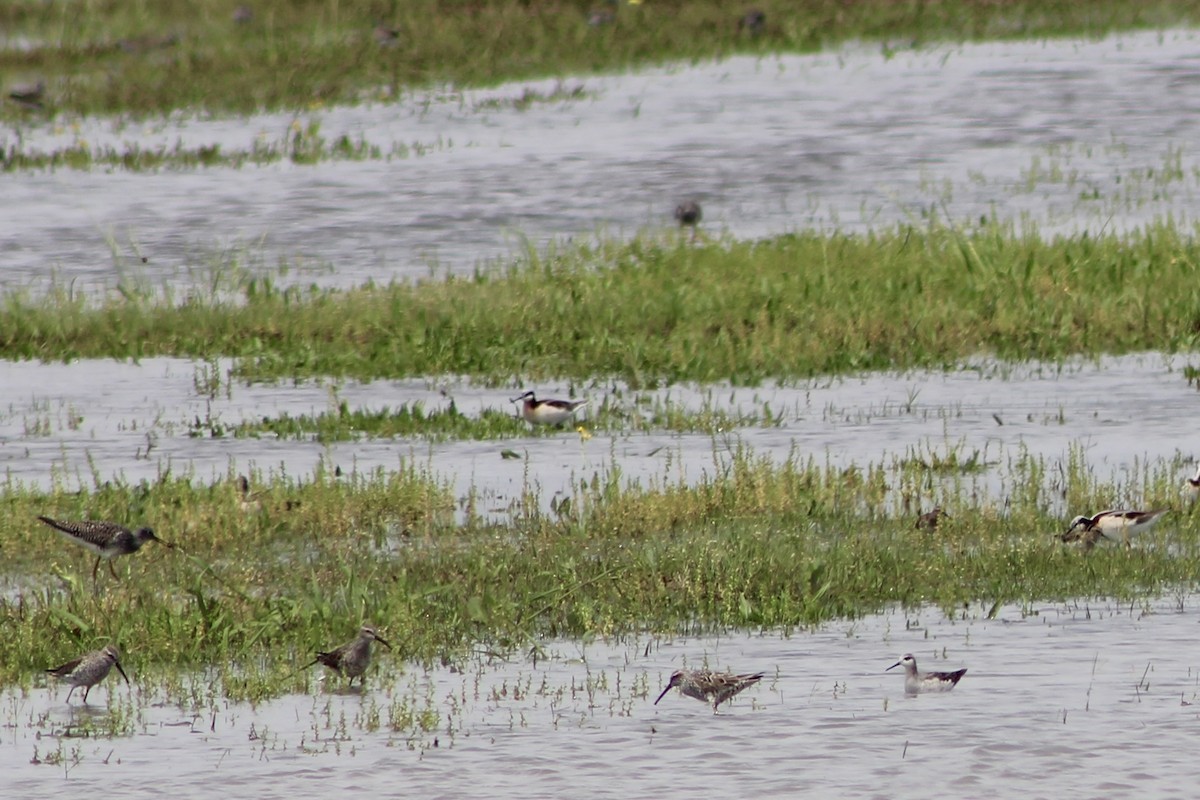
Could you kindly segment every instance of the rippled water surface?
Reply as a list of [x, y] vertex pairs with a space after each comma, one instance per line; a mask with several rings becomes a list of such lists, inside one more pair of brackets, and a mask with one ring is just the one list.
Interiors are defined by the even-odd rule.
[[[328, 141], [343, 133], [390, 152], [398, 146], [425, 142], [426, 154], [385, 160], [134, 174], [104, 170], [0, 175], [6, 203], [0, 226], [0, 283], [40, 285], [51, 271], [81, 287], [112, 284], [122, 272], [190, 284], [189, 269], [203, 271], [241, 252], [240, 262], [272, 266], [280, 256], [302, 265], [329, 264], [334, 272], [321, 279], [334, 284], [424, 276], [430, 269], [469, 270], [481, 260], [556, 238], [592, 235], [598, 229], [617, 236], [670, 225], [673, 206], [684, 196], [701, 200], [707, 228], [750, 237], [816, 226], [854, 229], [917, 219], [931, 208], [962, 218], [1032, 219], [1049, 229], [1133, 227], [1165, 213], [1191, 221], [1196, 197], [1192, 146], [1200, 134], [1200, 41], [1192, 30], [1115, 36], [1101, 40], [942, 45], [885, 56], [874, 46], [806, 56], [748, 57], [620, 76], [571, 79], [564, 86], [584, 88], [583, 98], [512, 107], [526, 86], [413, 98], [394, 104], [312, 112], [305, 116]], [[48, 151], [82, 140], [92, 147], [221, 145], [223, 152], [247, 151], [257, 142], [287, 140], [293, 115], [223, 121], [177, 120], [168, 123], [63, 125], [56, 129], [0, 130], [0, 145]], [[552, 93], [553, 81], [535, 87]]]
[[[336, 685], [254, 706], [222, 703], [190, 710], [163, 703], [155, 689], [138, 686], [136, 733], [119, 738], [81, 739], [62, 736], [86, 711], [64, 705], [65, 691], [0, 695], [7, 723], [0, 733], [0, 762], [7, 797], [33, 797], [103, 785], [110, 796], [214, 798], [248, 792], [261, 799], [362, 791], [371, 796], [559, 798], [564, 796], [625, 797], [973, 797], [989, 793], [1036, 798], [1091, 797], [1192, 797], [1200, 770], [1193, 753], [1200, 741], [1200, 657], [1194, 647], [1200, 614], [1195, 598], [1182, 597], [1150, 608], [1100, 602], [1001, 608], [995, 620], [975, 606], [950, 620], [937, 610], [887, 614], [809, 632], [596, 643], [546, 642], [541, 659], [467, 665], [462, 673], [388, 663], [364, 695], [330, 693]], [[684, 663], [769, 674], [714, 716], [706, 705], [673, 693], [652, 705], [671, 672]], [[968, 667], [968, 674], [951, 693], [905, 697], [902, 676], [884, 669], [910, 650], [925, 669]], [[437, 713], [436, 731], [392, 730], [395, 709], [412, 707]], [[107, 703], [122, 703], [130, 690], [112, 681], [92, 692], [90, 713], [102, 717]]]

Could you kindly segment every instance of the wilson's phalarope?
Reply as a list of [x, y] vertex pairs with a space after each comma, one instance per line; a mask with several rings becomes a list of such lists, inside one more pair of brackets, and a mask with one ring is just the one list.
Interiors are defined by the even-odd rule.
[[128, 684], [129, 680], [120, 663], [118, 651], [111, 643], [101, 650], [91, 652], [55, 668], [46, 670], [47, 673], [68, 682], [72, 687], [68, 693], [66, 700], [69, 704], [70, 697], [76, 687], [83, 686], [85, 690], [83, 701], [85, 705], [91, 688], [104, 679], [114, 665]]
[[1189, 499], [1194, 501], [1200, 494], [1200, 468], [1199, 466], [1196, 473], [1193, 477], [1187, 478], [1183, 488], [1185, 493]]
[[1059, 540], [1067, 544], [1078, 544], [1086, 551], [1091, 551], [1095, 546], [1103, 537], [1099, 529], [1074, 528], [1058, 535]]
[[588, 400], [538, 400], [533, 391], [528, 391], [517, 397], [512, 398], [511, 402], [523, 401], [521, 412], [523, 418], [531, 424], [538, 425], [558, 426], [570, 420], [578, 409], [586, 404]]
[[93, 580], [95, 581], [101, 559], [107, 559], [110, 570], [114, 578], [118, 577], [113, 566], [112, 559], [118, 556], [136, 553], [146, 541], [156, 541], [170, 548], [175, 545], [159, 539], [150, 527], [142, 527], [134, 531], [112, 522], [96, 521], [58, 521], [46, 516], [38, 516], [39, 520], [61, 533], [67, 540], [77, 542], [98, 555], [93, 570]]
[[390, 643], [377, 634], [375, 629], [368, 625], [362, 625], [355, 639], [327, 652], [318, 652], [314, 661], [306, 665], [307, 668], [317, 664], [321, 664], [349, 678], [349, 685], [353, 684], [354, 678], [364, 675], [370, 661], [370, 645], [373, 640], [391, 649]]
[[919, 515], [915, 525], [916, 529], [934, 531], [938, 526], [942, 518], [948, 518], [951, 516], [942, 510], [940, 506], [936, 506], [931, 510]]
[[682, 694], [711, 704], [715, 715], [719, 705], [762, 679], [765, 673], [744, 674], [683, 669], [673, 672], [667, 686], [655, 701], [655, 706], [673, 687], [678, 687]]
[[923, 692], [938, 692], [952, 690], [967, 672], [966, 668], [953, 671], [918, 672], [917, 663], [912, 654], [905, 654], [900, 660], [885, 670], [890, 670], [898, 666], [903, 666], [905, 670], [905, 691], [909, 694], [915, 694]]
[[1069, 538], [1078, 527], [1085, 533], [1098, 530], [1100, 536], [1113, 541], [1123, 541], [1128, 548], [1132, 537], [1153, 527], [1169, 509], [1159, 509], [1150, 511], [1118, 510], [1106, 510], [1089, 517], [1081, 515], [1074, 518], [1066, 532], [1061, 537], [1063, 541], [1085, 541], [1082, 533], [1076, 538]]

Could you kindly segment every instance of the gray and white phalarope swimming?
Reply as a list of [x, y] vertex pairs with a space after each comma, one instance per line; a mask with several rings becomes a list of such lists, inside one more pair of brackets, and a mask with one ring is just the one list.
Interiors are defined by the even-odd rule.
[[912, 654], [904, 654], [900, 660], [885, 670], [890, 670], [898, 666], [903, 666], [905, 670], [905, 690], [907, 694], [916, 694], [924, 692], [936, 692], [951, 691], [966, 673], [966, 668], [953, 671], [941, 671], [919, 672], [915, 658]]

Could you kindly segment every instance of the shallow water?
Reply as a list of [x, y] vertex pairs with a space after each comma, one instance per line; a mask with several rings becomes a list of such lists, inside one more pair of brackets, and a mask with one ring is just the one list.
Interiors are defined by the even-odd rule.
[[[0, 285], [43, 285], [51, 273], [81, 289], [111, 286], [123, 275], [191, 285], [192, 275], [230, 262], [273, 267], [279, 257], [300, 265], [328, 264], [327, 285], [422, 277], [432, 268], [464, 272], [482, 260], [565, 237], [622, 236], [670, 226], [673, 207], [686, 196], [703, 202], [706, 229], [751, 237], [812, 227], [856, 229], [922, 219], [931, 209], [959, 220], [990, 216], [1037, 221], [1045, 229], [1127, 229], [1168, 213], [1185, 224], [1194, 218], [1196, 157], [1188, 149], [1200, 134], [1200, 47], [1194, 30], [1119, 35], [1098, 41], [1061, 40], [936, 46], [884, 56], [872, 46], [806, 56], [749, 57], [617, 76], [566, 79], [563, 86], [585, 88], [583, 98], [535, 104], [524, 110], [488, 101], [518, 99], [529, 85], [549, 94], [553, 81], [306, 113], [329, 141], [343, 134], [391, 149], [418, 141], [428, 146], [426, 155], [378, 161], [130, 173], [105, 169], [0, 175], [7, 210], [0, 224]], [[138, 124], [97, 121], [0, 130], [0, 145], [51, 151], [81, 140], [93, 147], [221, 145], [223, 153], [284, 140], [292, 134], [293, 115], [264, 115], [245, 120], [176, 119]]]
[[[305, 478], [321, 463], [347, 471], [414, 463], [451, 482], [459, 498], [475, 490], [486, 514], [506, 519], [528, 486], [539, 490], [543, 504], [572, 491], [571, 486], [618, 468], [626, 484], [694, 482], [714, 474], [738, 446], [780, 461], [792, 454], [838, 465], [890, 464], [899, 458], [956, 452], [961, 461], [976, 455], [990, 467], [972, 479], [980, 499], [1004, 500], [1012, 459], [1025, 454], [1064, 464], [1077, 447], [1099, 478], [1138, 488], [1142, 466], [1164, 460], [1190, 475], [1196, 442], [1185, 435], [1198, 398], [1180, 371], [1187, 358], [1148, 354], [1053, 366], [980, 366], [957, 371], [872, 374], [800, 385], [745, 388], [683, 386], [609, 399], [601, 390], [585, 395], [596, 405], [657, 396], [694, 410], [707, 406], [737, 413], [761, 412], [764, 404], [783, 419], [779, 425], [742, 428], [714, 435], [670, 433], [595, 434], [586, 442], [573, 430], [490, 441], [373, 440], [322, 445], [315, 441], [189, 436], [199, 419], [205, 430], [267, 415], [321, 413], [343, 400], [352, 408], [375, 409], [422, 402], [427, 410], [447, 406], [451, 396], [464, 414], [511, 409], [512, 389], [490, 389], [452, 380], [349, 383], [334, 390], [318, 383], [273, 386], [228, 384], [214, 397], [197, 391], [198, 365], [176, 359], [147, 359], [138, 364], [95, 361], [68, 364], [0, 363], [0, 468], [9, 478], [46, 487], [55, 476], [83, 487], [120, 475], [132, 481], [152, 479], [168, 468], [206, 482], [250, 469]], [[523, 459], [501, 459], [503, 449], [516, 450]], [[1141, 502], [1133, 496], [1111, 499], [1115, 504]], [[548, 397], [555, 387], [537, 387]]]
[[[576, 794], [607, 798], [667, 796], [766, 797], [824, 796], [913, 798], [976, 796], [986, 791], [1040, 798], [1119, 796], [1189, 797], [1200, 775], [1200, 764], [1190, 755], [1199, 741], [1200, 662], [1193, 656], [1200, 607], [1190, 595], [1147, 608], [1103, 602], [1004, 608], [990, 621], [978, 606], [951, 620], [936, 610], [890, 613], [807, 632], [594, 643], [549, 642], [537, 664], [522, 660], [469, 666], [461, 673], [384, 663], [366, 695], [328, 694], [329, 688], [253, 706], [221, 703], [189, 713], [139, 683], [135, 693], [139, 721], [132, 736], [90, 739], [59, 738], [72, 716], [87, 713], [64, 705], [65, 691], [0, 695], [8, 724], [0, 732], [0, 762], [8, 797], [24, 797], [103, 784], [108, 794], [149, 798], [169, 791], [203, 799], [252, 789], [256, 798], [287, 798], [329, 791], [432, 797], [478, 796], [483, 786], [490, 797], [555, 798]], [[684, 663], [769, 674], [714, 716], [707, 706], [673, 692], [653, 706], [670, 673]], [[905, 697], [902, 676], [884, 669], [910, 650], [924, 669], [969, 668], [965, 679], [951, 693]], [[411, 702], [439, 714], [437, 731], [389, 730], [389, 708]], [[112, 681], [92, 692], [91, 710], [102, 718], [107, 702], [123, 702], [130, 690]], [[62, 745], [68, 764], [30, 763], [35, 751], [44, 763]], [[382, 711], [383, 727], [373, 730], [365, 723], [373, 709]]]

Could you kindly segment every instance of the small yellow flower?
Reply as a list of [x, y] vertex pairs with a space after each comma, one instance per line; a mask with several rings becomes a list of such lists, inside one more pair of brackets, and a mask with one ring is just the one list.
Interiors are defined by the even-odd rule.
[[634, 6], [643, 4], [643, 0], [628, 0], [628, 4]]
[[577, 432], [579, 435], [582, 442], [586, 442], [592, 438], [592, 434], [588, 431], [586, 427], [582, 425], [577, 427]]

